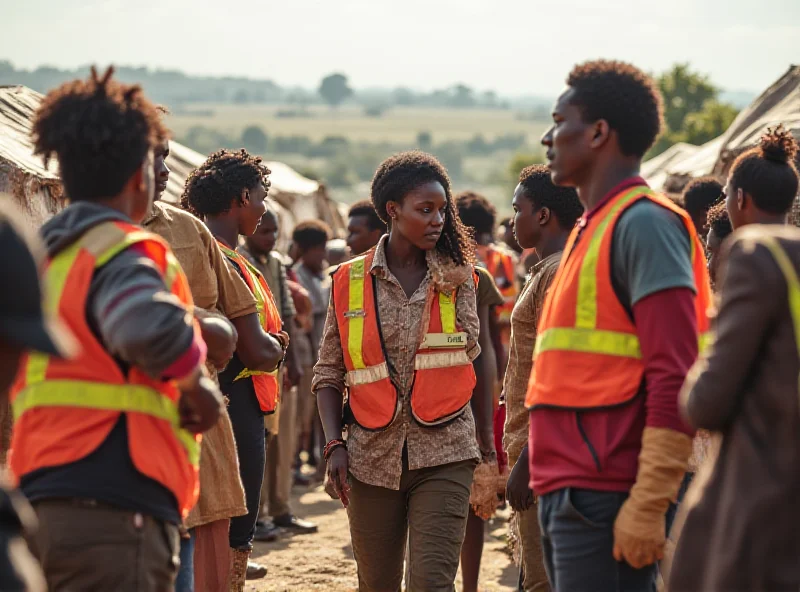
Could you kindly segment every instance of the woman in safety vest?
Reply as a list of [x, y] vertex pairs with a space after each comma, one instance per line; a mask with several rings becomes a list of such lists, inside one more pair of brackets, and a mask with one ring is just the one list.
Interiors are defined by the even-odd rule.
[[251, 156], [244, 150], [236, 152], [222, 150], [213, 154], [188, 178], [182, 204], [203, 219], [232, 266], [244, 279], [256, 299], [259, 314], [243, 317], [245, 325], [237, 324], [239, 332], [236, 353], [226, 369], [219, 374], [220, 388], [229, 400], [228, 409], [237, 446], [241, 479], [244, 487], [248, 514], [231, 519], [229, 541], [232, 550], [231, 589], [242, 590], [260, 506], [260, 496], [265, 464], [265, 442], [264, 415], [275, 412], [278, 394], [278, 370], [288, 344], [288, 336], [282, 332], [281, 320], [271, 292], [262, 274], [235, 250], [240, 235], [253, 235], [266, 209], [265, 202], [269, 187], [269, 170], [258, 157]]
[[[482, 451], [489, 457], [493, 451], [491, 417], [474, 418], [469, 404], [476, 381], [472, 363], [479, 353], [472, 243], [455, 210], [446, 171], [434, 157], [421, 152], [405, 152], [387, 159], [379, 168], [372, 182], [371, 199], [378, 214], [389, 226], [389, 234], [365, 254], [341, 265], [333, 274], [332, 296], [312, 388], [316, 395], [327, 441], [325, 452], [329, 476], [348, 514], [361, 590], [395, 590], [400, 588], [406, 537], [410, 537], [411, 590], [452, 589], [466, 524], [473, 471]], [[346, 444], [343, 438], [343, 423], [349, 432]], [[343, 398], [348, 393], [343, 422]], [[475, 441], [477, 419], [480, 445]]]
[[714, 342], [689, 375], [680, 398], [685, 416], [695, 427], [722, 433], [718, 457], [701, 469], [684, 501], [688, 513], [680, 536], [668, 582], [670, 590], [797, 590], [800, 586], [800, 566], [796, 560], [800, 547], [797, 500], [800, 495], [800, 395], [798, 390], [800, 329], [800, 230], [784, 224], [798, 192], [798, 173], [793, 161], [799, 149], [789, 130], [769, 130], [759, 145], [739, 156], [732, 166], [726, 189], [727, 207], [735, 232], [723, 248], [720, 266], [720, 299]]

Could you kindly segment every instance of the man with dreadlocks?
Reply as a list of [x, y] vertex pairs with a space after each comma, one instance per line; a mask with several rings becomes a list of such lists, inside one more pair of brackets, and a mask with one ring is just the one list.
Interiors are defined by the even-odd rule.
[[[467, 518], [474, 468], [482, 453], [490, 457], [494, 454], [491, 416], [474, 418], [469, 404], [476, 382], [472, 361], [480, 354], [471, 240], [456, 214], [446, 171], [434, 157], [417, 151], [397, 154], [383, 162], [373, 178], [371, 196], [376, 212], [389, 225], [389, 234], [364, 255], [341, 265], [334, 274], [331, 300], [313, 382], [327, 442], [324, 454], [330, 479], [347, 512], [361, 590], [399, 590], [402, 581], [405, 544], [409, 536], [410, 590], [453, 590]], [[343, 394], [347, 387], [348, 399], [343, 420]], [[348, 429], [347, 443], [343, 438], [343, 423]]]
[[171, 590], [177, 569], [178, 525], [197, 501], [199, 434], [218, 421], [222, 401], [218, 388], [204, 373], [206, 346], [195, 327], [192, 299], [187, 280], [165, 241], [136, 225], [146, 216], [153, 198], [153, 147], [167, 135], [157, 111], [138, 88], [111, 81], [112, 69], [99, 78], [93, 68], [90, 80], [68, 82], [46, 96], [36, 114], [33, 130], [35, 151], [46, 159], [55, 154], [70, 205], [44, 225], [41, 231], [47, 247], [48, 305], [74, 333], [82, 351], [71, 361], [42, 354], [27, 355], [10, 398], [16, 418], [10, 466], [41, 522], [32, 544], [51, 590]]
[[641, 160], [658, 135], [662, 121], [661, 97], [653, 81], [633, 65], [600, 59], [575, 66], [567, 80], [568, 87], [554, 106], [553, 124], [543, 138], [555, 185], [575, 187], [586, 211], [567, 241], [558, 271], [547, 294], [537, 332], [534, 362], [526, 400], [530, 413], [529, 457], [532, 487], [538, 498], [545, 564], [552, 587], [557, 590], [653, 590], [665, 543], [665, 517], [670, 501], [676, 498], [691, 453], [692, 437], [677, 411], [678, 392], [698, 350], [698, 341], [707, 330], [710, 289], [702, 245], [687, 212], [649, 189], [639, 174]]

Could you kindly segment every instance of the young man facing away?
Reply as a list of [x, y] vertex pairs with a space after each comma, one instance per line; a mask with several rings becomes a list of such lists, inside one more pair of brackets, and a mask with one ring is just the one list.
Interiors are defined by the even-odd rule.
[[557, 590], [653, 590], [665, 539], [665, 515], [670, 502], [676, 498], [692, 448], [691, 430], [682, 422], [677, 409], [678, 392], [697, 354], [701, 335], [707, 331], [710, 290], [703, 248], [688, 214], [669, 200], [650, 191], [638, 173], [642, 158], [661, 129], [661, 98], [652, 80], [630, 64], [601, 60], [577, 65], [567, 78], [568, 87], [555, 104], [552, 128], [543, 136], [554, 184], [574, 187], [587, 211], [571, 234], [543, 307], [526, 404], [531, 410], [529, 450], [532, 488], [538, 497], [544, 555], [551, 586]]
[[35, 151], [46, 158], [57, 155], [64, 188], [72, 203], [41, 228], [47, 249], [48, 312], [56, 313], [76, 337], [81, 352], [70, 361], [35, 352], [25, 357], [11, 396], [15, 419], [10, 467], [38, 515], [40, 527], [31, 543], [51, 589], [163, 590], [172, 588], [176, 574], [180, 524], [197, 500], [200, 441], [195, 434], [210, 429], [218, 420], [223, 402], [220, 392], [204, 371], [206, 345], [195, 326], [190, 288], [167, 243], [137, 226], [149, 211], [153, 197], [153, 147], [167, 136], [158, 112], [137, 87], [111, 81], [112, 69], [100, 78], [93, 68], [90, 80], [68, 82], [46, 96], [36, 115], [33, 130]]
[[522, 248], [534, 248], [541, 260], [532, 268], [512, 313], [509, 359], [503, 387], [506, 410], [504, 445], [512, 469], [508, 480], [506, 498], [516, 514], [513, 523], [520, 550], [520, 589], [529, 592], [549, 589], [542, 556], [541, 534], [533, 493], [530, 488], [529, 457], [528, 453], [529, 415], [524, 403], [533, 362], [533, 355], [538, 326], [545, 297], [557, 270], [569, 234], [582, 213], [583, 208], [574, 189], [570, 187], [557, 187], [552, 182], [549, 168], [543, 165], [533, 165], [522, 170], [511, 204], [515, 212], [512, 225], [516, 239]]

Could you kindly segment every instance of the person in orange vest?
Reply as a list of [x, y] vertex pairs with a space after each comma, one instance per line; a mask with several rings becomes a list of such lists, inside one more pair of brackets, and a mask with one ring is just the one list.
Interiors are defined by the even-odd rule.
[[800, 400], [797, 394], [800, 369], [800, 229], [786, 224], [787, 216], [796, 202], [800, 180], [795, 162], [799, 147], [791, 132], [780, 126], [766, 131], [757, 145], [738, 156], [731, 168], [725, 190], [727, 211], [735, 231], [722, 249], [719, 309], [714, 328], [714, 342], [692, 370], [681, 393], [681, 409], [693, 426], [718, 433], [722, 443], [714, 460], [701, 470], [684, 503], [687, 513], [667, 582], [671, 591], [736, 590], [796, 590], [800, 585], [798, 513], [797, 499], [800, 494]]
[[362, 200], [352, 205], [348, 213], [347, 244], [351, 252], [351, 256], [359, 256], [375, 246], [386, 231], [386, 225], [376, 213], [370, 200]]
[[260, 506], [260, 497], [266, 462], [264, 414], [274, 413], [277, 405], [279, 369], [288, 346], [288, 336], [282, 329], [282, 322], [270, 288], [260, 271], [236, 250], [240, 235], [249, 236], [255, 232], [266, 210], [270, 171], [259, 157], [252, 156], [243, 149], [238, 151], [221, 150], [214, 153], [197, 169], [191, 173], [186, 183], [182, 203], [205, 222], [230, 264], [244, 280], [256, 298], [258, 314], [243, 317], [235, 354], [226, 369], [219, 374], [220, 388], [228, 399], [228, 409], [236, 441], [240, 474], [245, 493], [247, 514], [231, 518], [229, 542], [231, 550], [231, 590], [243, 590]]
[[137, 225], [150, 209], [154, 194], [153, 147], [166, 136], [158, 111], [137, 86], [128, 86], [112, 80], [112, 68], [99, 77], [93, 67], [91, 78], [67, 83], [45, 96], [35, 116], [32, 133], [35, 152], [46, 159], [56, 155], [69, 205], [40, 229], [47, 248], [47, 311], [58, 316], [77, 339], [80, 352], [70, 361], [40, 353], [26, 355], [10, 396], [15, 418], [9, 466], [39, 517], [40, 526], [31, 544], [42, 565], [50, 590], [171, 590], [177, 570], [178, 526], [198, 498], [199, 434], [217, 423], [223, 398], [204, 370], [206, 347], [193, 316], [193, 302], [185, 276], [165, 241]]
[[[324, 453], [329, 477], [347, 512], [361, 590], [398, 590], [401, 585], [405, 544], [409, 536], [410, 590], [453, 589], [466, 522], [474, 470], [479, 457], [494, 455], [491, 416], [473, 418], [470, 402], [476, 382], [472, 361], [480, 354], [472, 246], [466, 229], [457, 217], [446, 171], [432, 155], [415, 151], [394, 155], [380, 165], [372, 182], [372, 202], [390, 230], [372, 251], [343, 264], [334, 272], [331, 300], [313, 382], [327, 442]], [[343, 425], [347, 427], [347, 442], [343, 438]]]
[[712, 302], [703, 246], [686, 211], [649, 189], [638, 173], [643, 156], [655, 140], [662, 126], [662, 100], [655, 84], [646, 74], [626, 63], [600, 60], [577, 65], [567, 77], [568, 87], [555, 103], [552, 126], [543, 136], [554, 184], [575, 187], [586, 211], [567, 241], [557, 274], [546, 297], [538, 329], [526, 406], [531, 410], [529, 447], [531, 486], [538, 499], [545, 563], [551, 586], [557, 590], [653, 590], [665, 542], [665, 517], [670, 501], [676, 499], [692, 448], [692, 431], [682, 422], [677, 407], [678, 392], [708, 330], [707, 309]]

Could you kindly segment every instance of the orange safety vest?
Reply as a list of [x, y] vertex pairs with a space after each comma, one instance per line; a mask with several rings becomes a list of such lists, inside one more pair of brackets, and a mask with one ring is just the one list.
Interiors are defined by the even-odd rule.
[[[513, 310], [519, 291], [517, 286], [514, 262], [511, 255], [491, 245], [486, 249], [485, 262], [486, 268], [494, 279], [504, 299], [503, 305], [497, 307], [498, 320], [502, 322], [510, 323], [511, 314]], [[507, 281], [498, 283], [497, 279], [504, 279]], [[501, 288], [502, 283], [505, 287]]]
[[[374, 250], [341, 265], [333, 274], [333, 292], [334, 306], [347, 373], [348, 401], [356, 423], [368, 430], [381, 430], [389, 426], [397, 415], [400, 405], [397, 389], [391, 381], [379, 324], [375, 284], [375, 278], [369, 272], [374, 256]], [[435, 426], [451, 420], [461, 414], [470, 401], [476, 382], [473, 366], [466, 353], [466, 334], [460, 331], [456, 319], [456, 292], [449, 294], [438, 292], [431, 286], [428, 298], [430, 308], [429, 323], [415, 358], [415, 373], [411, 395], [411, 411], [416, 421], [425, 426]]]
[[135, 244], [141, 247], [158, 268], [171, 292], [191, 311], [193, 305], [188, 283], [176, 259], [163, 239], [134, 225], [118, 222], [106, 222], [92, 228], [73, 244], [48, 261], [45, 278], [48, 289], [45, 307], [51, 314], [58, 314], [82, 346], [79, 355], [70, 361], [39, 353], [25, 355], [10, 395], [15, 419], [9, 465], [17, 479], [38, 469], [63, 465], [80, 460], [96, 450], [105, 440], [122, 413], [126, 413], [129, 450], [132, 462], [139, 472], [172, 491], [184, 518], [195, 504], [199, 491], [198, 469], [200, 437], [180, 428], [178, 404], [181, 394], [174, 381], [154, 380], [137, 367], [131, 367], [126, 374], [92, 331], [86, 317], [87, 298], [94, 273], [118, 254]]
[[573, 409], [588, 409], [615, 406], [629, 401], [639, 393], [644, 373], [644, 366], [636, 327], [616, 295], [612, 283], [611, 247], [615, 225], [624, 211], [639, 200], [647, 199], [677, 214], [686, 226], [691, 242], [691, 256], [696, 288], [695, 304], [700, 348], [704, 347], [709, 327], [708, 310], [712, 302], [710, 285], [703, 248], [688, 214], [664, 197], [655, 193], [645, 186], [638, 186], [622, 192], [609, 200], [591, 217], [583, 231], [577, 226], [571, 233], [558, 270], [545, 300], [534, 353], [534, 363], [526, 398], [527, 408], [543, 406]]
[[[278, 309], [271, 291], [261, 272], [239, 253], [218, 240], [218, 244], [225, 255], [239, 270], [249, 288], [256, 298], [259, 318], [265, 333], [279, 333], [282, 328], [282, 323]], [[245, 369], [235, 377], [234, 381], [246, 378], [252, 379], [261, 410], [266, 414], [274, 413], [277, 405], [279, 393], [278, 374], [278, 369], [270, 372]]]

